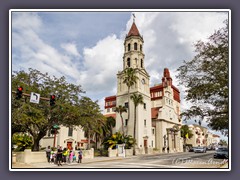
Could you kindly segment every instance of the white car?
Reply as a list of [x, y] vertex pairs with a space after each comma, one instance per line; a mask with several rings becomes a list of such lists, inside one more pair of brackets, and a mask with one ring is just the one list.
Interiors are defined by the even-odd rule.
[[194, 150], [195, 153], [206, 153], [206, 148], [204, 147], [196, 147]]

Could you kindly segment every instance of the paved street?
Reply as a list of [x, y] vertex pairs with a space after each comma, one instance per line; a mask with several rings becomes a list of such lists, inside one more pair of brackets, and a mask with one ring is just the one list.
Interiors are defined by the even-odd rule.
[[[113, 158], [104, 157], [94, 158], [93, 160], [89, 160], [85, 159], [82, 164], [75, 163], [67, 164], [63, 164], [63, 166], [58, 166], [54, 164], [42, 163], [37, 163], [31, 164], [31, 167], [25, 167], [28, 168], [98, 168], [103, 169], [118, 168], [116, 169], [122, 168], [126, 169], [137, 168], [143, 169], [144, 168], [159, 168], [157, 169], [167, 168], [218, 168], [223, 165], [223, 159], [213, 159], [213, 152], [209, 152], [205, 153], [195, 153], [191, 152], [181, 153], [161, 154], [151, 155], [145, 155], [135, 156], [124, 158], [119, 157]], [[13, 168], [20, 168], [16, 166], [18, 165], [14, 165]]]

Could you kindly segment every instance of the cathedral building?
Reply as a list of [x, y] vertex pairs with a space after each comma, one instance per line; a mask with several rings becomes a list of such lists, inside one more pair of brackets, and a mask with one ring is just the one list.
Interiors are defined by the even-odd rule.
[[[172, 84], [172, 78], [168, 69], [165, 67], [162, 78], [159, 84], [152, 87], [150, 87], [150, 77], [144, 65], [145, 59], [145, 55], [143, 50], [144, 42], [143, 37], [140, 33], [134, 21], [125, 39], [124, 44], [123, 65], [123, 69], [117, 73], [117, 90], [116, 95], [107, 97], [105, 99], [105, 109], [104, 114], [106, 117], [113, 116], [116, 120], [116, 125], [114, 131], [122, 132], [122, 121], [119, 113], [115, 112], [115, 108], [121, 105], [127, 107], [127, 112], [122, 114], [124, 122], [124, 134], [133, 136], [134, 122], [134, 104], [131, 98], [128, 105], [128, 89], [127, 84], [123, 83], [124, 71], [127, 68], [132, 68], [136, 70], [137, 82], [129, 89], [130, 96], [133, 94], [142, 94], [144, 104], [139, 104], [136, 109], [136, 147], [142, 152], [147, 153], [151, 153], [153, 149], [157, 149], [161, 152], [182, 152], [182, 141], [179, 129], [181, 125], [180, 114], [180, 93], [177, 87]], [[128, 112], [129, 114], [129, 120], [128, 117]]]

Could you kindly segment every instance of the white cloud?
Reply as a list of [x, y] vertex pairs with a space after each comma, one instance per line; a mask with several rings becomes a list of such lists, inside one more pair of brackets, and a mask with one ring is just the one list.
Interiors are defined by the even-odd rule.
[[12, 15], [12, 28], [13, 26], [15, 31], [16, 30], [21, 31], [25, 29], [29, 29], [34, 30], [39, 32], [40, 28], [41, 28], [42, 24], [41, 18], [39, 17], [37, 13], [33, 12], [27, 12], [29, 13], [23, 12], [13, 12]]
[[61, 47], [70, 55], [77, 56], [75, 57], [80, 57], [80, 55], [78, 51], [75, 43], [65, 43], [61, 44]]
[[[91, 48], [85, 48], [83, 52], [83, 59], [84, 57], [83, 65], [85, 70], [80, 73], [79, 83], [81, 83], [85, 89], [92, 92], [93, 91], [97, 93], [101, 93], [104, 91], [110, 93], [112, 89], [116, 88], [116, 75], [119, 69], [120, 71], [122, 64], [123, 48], [123, 40], [117, 39], [116, 35], [111, 35], [97, 42], [95, 46]], [[108, 94], [105, 95], [108, 96]]]
[[[51, 75], [60, 76], [67, 76], [72, 78], [77, 79], [79, 75], [78, 67], [78, 63], [73, 61], [73, 60], [70, 56], [62, 54], [62, 52], [46, 43], [39, 37], [38, 32], [42, 30], [42, 23], [40, 18], [36, 14], [32, 13], [24, 13], [19, 15], [15, 14], [16, 18], [13, 18], [13, 36], [12, 34], [13, 42], [13, 52], [16, 51], [20, 57], [16, 60], [21, 62], [15, 62], [15, 59], [13, 59], [13, 64], [21, 64], [17, 67], [26, 70], [30, 67], [40, 70], [42, 72], [47, 72]], [[14, 55], [13, 58], [18, 56]], [[28, 21], [34, 21], [31, 23]]]

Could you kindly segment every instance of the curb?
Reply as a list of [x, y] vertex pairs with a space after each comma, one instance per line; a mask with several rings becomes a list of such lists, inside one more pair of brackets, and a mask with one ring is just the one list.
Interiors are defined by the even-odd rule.
[[[116, 157], [117, 158], [104, 159], [100, 160], [102, 159], [98, 160], [92, 160], [84, 162], [84, 161], [81, 163], [85, 164], [89, 164], [97, 162], [101, 162], [112, 161], [118, 160], [131, 159], [135, 157], [127, 157], [123, 158], [125, 157], [120, 158]], [[73, 165], [75, 164], [71, 164], [69, 165]], [[80, 162], [79, 164], [81, 164]]]

